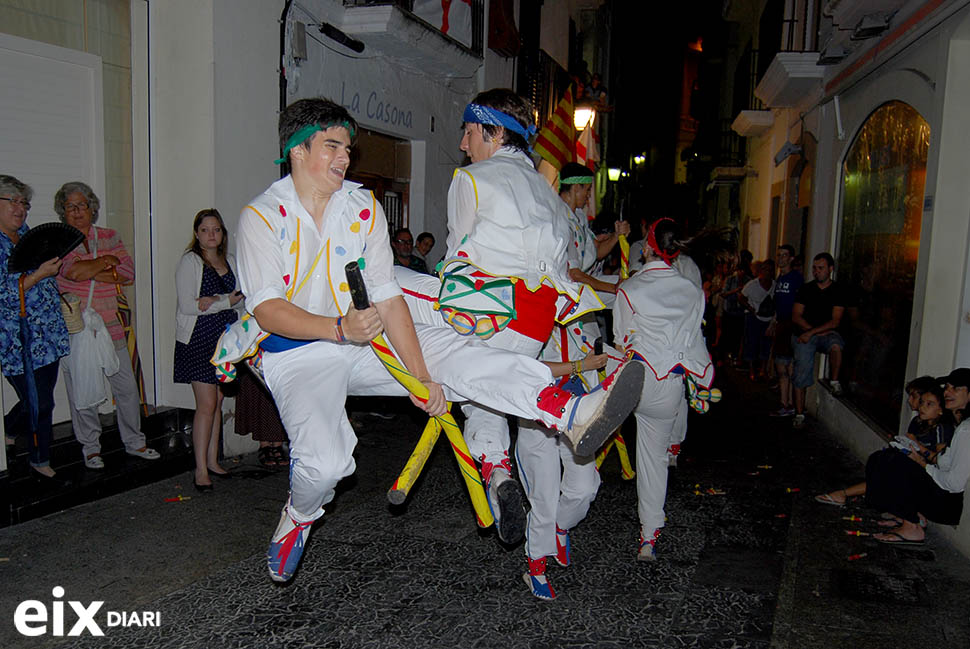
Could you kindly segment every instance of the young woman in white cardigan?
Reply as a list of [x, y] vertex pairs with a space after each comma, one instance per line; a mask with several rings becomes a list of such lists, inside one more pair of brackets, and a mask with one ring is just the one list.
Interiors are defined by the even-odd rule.
[[222, 217], [216, 209], [205, 209], [196, 214], [193, 225], [193, 238], [179, 262], [176, 272], [177, 306], [174, 382], [191, 384], [196, 404], [193, 426], [193, 442], [196, 465], [194, 483], [198, 492], [212, 489], [211, 476], [229, 477], [229, 473], [218, 463], [221, 423], [220, 417], [222, 398], [213, 366], [209, 362], [219, 337], [227, 325], [235, 321], [243, 305], [243, 296], [237, 288], [234, 257], [226, 254], [228, 238]]

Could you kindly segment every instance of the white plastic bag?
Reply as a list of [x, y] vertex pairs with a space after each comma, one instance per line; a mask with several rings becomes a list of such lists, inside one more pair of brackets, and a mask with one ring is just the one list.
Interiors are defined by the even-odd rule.
[[66, 360], [72, 379], [74, 405], [78, 410], [100, 405], [108, 400], [108, 390], [106, 376], [110, 376], [119, 371], [120, 365], [111, 337], [100, 315], [92, 307], [86, 307], [82, 313], [85, 328], [78, 333], [70, 335], [71, 353]]

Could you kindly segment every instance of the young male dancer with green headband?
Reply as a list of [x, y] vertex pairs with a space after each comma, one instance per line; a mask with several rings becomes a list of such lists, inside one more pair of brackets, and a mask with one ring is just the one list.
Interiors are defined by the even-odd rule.
[[[384, 331], [401, 361], [430, 391], [428, 402], [412, 401], [431, 415], [444, 413], [446, 400], [472, 399], [491, 408], [543, 422], [567, 435], [576, 444], [599, 445], [607, 435], [605, 422], [632, 410], [644, 376], [633, 371], [617, 377], [612, 387], [579, 400], [555, 388], [548, 367], [521, 355], [472, 344], [439, 322], [437, 326], [415, 325], [395, 277], [386, 219], [372, 192], [344, 179], [356, 123], [344, 108], [326, 99], [303, 99], [287, 107], [279, 118], [280, 144], [292, 171], [250, 202], [241, 213], [238, 240], [239, 276], [251, 317], [235, 323], [223, 337], [219, 362], [232, 363], [260, 352], [262, 373], [276, 403], [291, 443], [290, 493], [266, 556], [272, 580], [289, 581], [298, 567], [312, 523], [323, 515], [323, 506], [333, 499], [336, 483], [353, 472], [356, 437], [344, 411], [347, 394], [405, 396], [408, 392], [390, 375], [366, 343]], [[354, 308], [344, 273], [345, 264], [355, 260], [361, 268], [373, 306], [360, 311]]]

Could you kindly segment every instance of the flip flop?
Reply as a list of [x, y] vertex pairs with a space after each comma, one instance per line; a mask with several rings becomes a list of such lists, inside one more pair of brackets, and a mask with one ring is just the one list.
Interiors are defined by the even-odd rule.
[[[893, 521], [901, 525], [902, 519], [888, 512], [885, 512], [880, 515], [881, 519], [885, 521]], [[918, 523], [921, 528], [927, 528], [928, 522], [926, 518], [922, 514], [918, 514], [919, 519]]]
[[845, 502], [838, 501], [833, 498], [828, 494], [816, 495], [815, 498], [816, 502], [823, 504], [841, 507], [845, 507]]
[[885, 532], [884, 535], [887, 538], [875, 538], [878, 542], [889, 545], [895, 545], [905, 547], [920, 547], [925, 545], [925, 539], [915, 540], [907, 539], [895, 532]]

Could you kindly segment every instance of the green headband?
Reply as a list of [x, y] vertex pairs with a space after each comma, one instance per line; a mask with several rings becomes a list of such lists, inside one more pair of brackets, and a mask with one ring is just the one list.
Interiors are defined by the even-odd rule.
[[352, 139], [355, 135], [355, 131], [347, 120], [340, 122], [331, 122], [325, 125], [321, 125], [318, 123], [310, 124], [300, 129], [289, 138], [283, 151], [282, 157], [274, 161], [274, 164], [282, 164], [286, 162], [288, 157], [288, 153], [294, 148], [302, 144], [311, 137], [318, 131], [325, 131], [331, 128], [338, 126], [345, 128], [349, 133]]
[[594, 178], [591, 176], [574, 176], [567, 178], [562, 178], [560, 175], [560, 184], [592, 184]]

